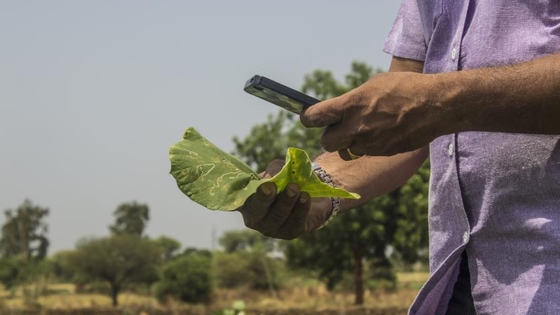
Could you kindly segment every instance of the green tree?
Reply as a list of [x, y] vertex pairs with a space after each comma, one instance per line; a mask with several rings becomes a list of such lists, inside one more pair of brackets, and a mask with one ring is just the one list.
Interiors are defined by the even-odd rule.
[[131, 234], [123, 234], [103, 238], [82, 240], [77, 245], [76, 254], [71, 256], [73, 260], [72, 264], [81, 277], [88, 279], [90, 281], [104, 281], [109, 285], [113, 306], [118, 306], [118, 294], [129, 285], [139, 283], [151, 283], [157, 280], [157, 268], [160, 264], [162, 257], [161, 250], [153, 241]]
[[111, 233], [115, 235], [128, 234], [142, 236], [143, 233], [149, 220], [149, 207], [144, 204], [139, 204], [135, 201], [130, 203], [124, 203], [118, 206], [113, 214], [115, 218], [115, 223], [109, 227]]
[[212, 290], [210, 270], [211, 270], [211, 260], [208, 256], [194, 252], [187, 255], [182, 255], [164, 265], [160, 272], [160, 279], [155, 285], [155, 292], [156, 296], [160, 302], [165, 302], [169, 296], [184, 302], [197, 303], [208, 301]]
[[247, 285], [254, 289], [268, 289], [272, 297], [277, 295], [276, 290], [279, 285], [278, 272], [278, 264], [269, 256], [277, 247], [277, 240], [265, 236], [253, 230], [237, 230], [235, 231], [227, 231], [218, 240], [220, 245], [224, 248], [225, 253], [216, 253], [214, 260], [216, 279], [221, 286], [230, 288], [243, 285]]
[[[390, 268], [391, 262], [387, 254], [390, 248], [404, 261], [411, 263], [417, 260], [427, 244], [426, 204], [428, 167], [427, 165], [404, 186], [386, 195], [375, 199], [360, 207], [342, 214], [326, 228], [287, 243], [285, 252], [289, 265], [314, 270], [331, 288], [341, 281], [345, 273], [352, 271], [356, 304], [362, 304], [364, 293], [364, 267], [368, 261], [370, 268]], [[263, 170], [272, 159], [283, 158], [287, 145], [304, 149], [312, 156], [322, 152], [319, 139], [322, 129], [304, 128], [294, 115], [281, 112], [275, 116], [270, 116], [265, 123], [253, 127], [248, 137], [242, 140], [234, 137], [235, 149], [234, 153], [256, 169]], [[337, 81], [330, 71], [318, 70], [306, 76], [302, 88], [303, 92], [315, 95], [319, 99], [331, 98], [342, 94], [362, 84], [373, 75], [382, 72], [360, 62], [353, 62], [350, 73], [346, 75], [344, 84]], [[380, 275], [387, 273], [373, 272]]]
[[76, 262], [75, 255], [78, 253], [74, 250], [63, 250], [65, 251], [60, 251], [49, 257], [48, 261], [49, 260], [52, 266], [53, 274], [56, 278], [56, 280], [63, 282], [74, 282], [72, 283], [81, 282], [76, 278], [77, 272], [75, 265], [74, 267], [75, 260]]
[[160, 236], [160, 237], [152, 241], [159, 247], [162, 252], [162, 257], [164, 262], [166, 262], [172, 260], [177, 254], [177, 253], [181, 247], [181, 243], [178, 241], [172, 238], [165, 236]]
[[250, 252], [251, 251], [263, 251], [267, 253], [273, 252], [277, 244], [277, 240], [265, 236], [255, 231], [246, 229], [247, 230], [236, 230], [226, 231], [218, 240], [219, 244], [223, 247], [225, 252], [230, 253], [238, 251]]
[[0, 258], [0, 282], [4, 287], [6, 289], [11, 289], [15, 287], [18, 283], [18, 281], [21, 276], [21, 270], [20, 266], [22, 262], [21, 263], [21, 258], [17, 258]]
[[210, 258], [212, 258], [213, 254], [210, 250], [206, 249], [201, 249], [192, 247], [188, 247], [177, 257], [195, 254], [204, 256]]
[[0, 242], [0, 254], [4, 257], [12, 257], [19, 256], [23, 257], [24, 261], [32, 260], [41, 260], [46, 256], [49, 242], [46, 236], [48, 228], [48, 226], [45, 220], [49, 213], [49, 209], [35, 205], [29, 200], [25, 200], [15, 211], [11, 210], [5, 210], [5, 216], [6, 220], [2, 227]]

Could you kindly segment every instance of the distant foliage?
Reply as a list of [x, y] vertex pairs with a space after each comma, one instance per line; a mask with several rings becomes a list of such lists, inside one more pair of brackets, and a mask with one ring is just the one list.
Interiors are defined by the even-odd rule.
[[11, 289], [17, 285], [19, 280], [21, 276], [20, 267], [21, 263], [21, 259], [15, 258], [0, 258], [0, 283], [7, 289]]
[[72, 264], [82, 279], [88, 279], [89, 282], [102, 281], [106, 282], [110, 287], [114, 307], [118, 305], [118, 294], [128, 286], [137, 283], [152, 283], [157, 280], [157, 268], [160, 264], [162, 258], [161, 249], [152, 241], [144, 238], [140, 238], [138, 235], [125, 234], [121, 235], [94, 239], [87, 239], [80, 242], [77, 246], [76, 254], [72, 256]]
[[195, 303], [201, 303], [209, 301], [212, 288], [211, 283], [211, 262], [210, 258], [204, 255], [194, 254], [180, 256], [179, 257], [165, 264], [160, 271], [160, 280], [155, 285], [155, 295], [161, 303], [165, 303], [170, 297], [184, 302]]
[[15, 210], [7, 210], [4, 212], [5, 216], [5, 222], [2, 226], [1, 230], [0, 247], [0, 255], [4, 257], [14, 257], [19, 256], [26, 260], [41, 260], [46, 256], [49, 243], [47, 236], [48, 226], [45, 220], [49, 213], [49, 209], [34, 205], [30, 200], [26, 200]]
[[254, 230], [241, 230], [227, 231], [219, 240], [220, 245], [224, 248], [224, 252], [215, 253], [213, 261], [214, 271], [216, 282], [220, 287], [231, 288], [245, 286], [253, 289], [262, 290], [269, 290], [271, 296], [276, 296], [276, 289], [280, 287], [280, 280], [281, 264], [270, 256], [277, 250], [278, 240], [267, 237]]
[[63, 251], [60, 251], [48, 258], [52, 267], [53, 274], [57, 281], [64, 282], [70, 282], [75, 283], [78, 281], [77, 277], [77, 273], [76, 266], [74, 266], [75, 260], [76, 262], [75, 255], [78, 253], [74, 250], [67, 250]]
[[144, 204], [140, 204], [136, 202], [132, 202], [130, 203], [124, 203], [118, 206], [113, 214], [115, 218], [115, 223], [109, 227], [112, 234], [115, 235], [129, 234], [133, 235], [142, 236], [149, 220], [149, 207]]
[[171, 260], [177, 256], [178, 252], [181, 247], [181, 243], [178, 241], [172, 238], [165, 236], [161, 236], [158, 238], [153, 240], [155, 244], [159, 247], [162, 252], [162, 258], [164, 262], [170, 261]]

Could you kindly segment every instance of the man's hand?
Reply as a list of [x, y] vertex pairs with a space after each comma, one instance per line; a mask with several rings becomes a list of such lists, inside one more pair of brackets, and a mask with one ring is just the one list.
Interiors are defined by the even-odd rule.
[[[295, 183], [288, 184], [284, 191], [277, 193], [276, 185], [271, 182], [262, 184], [257, 190], [256, 193], [249, 197], [244, 206], [238, 209], [242, 215], [246, 226], [256, 230], [267, 236], [276, 238], [287, 239], [293, 239], [304, 234], [315, 230], [321, 226], [326, 219], [331, 206], [330, 198], [317, 198], [311, 199], [308, 193], [300, 191], [299, 187]], [[264, 173], [259, 175], [264, 178], [270, 178], [280, 171], [284, 162], [277, 160], [270, 163]]]
[[413, 150], [424, 146], [439, 136], [456, 132], [477, 131], [540, 134], [560, 134], [560, 125], [557, 120], [560, 115], [560, 52], [539, 59], [508, 66], [467, 70], [435, 74], [419, 74], [424, 66], [421, 62], [393, 57], [390, 72], [374, 76], [361, 86], [341, 96], [311, 106], [300, 115], [302, 123], [307, 127], [326, 127], [322, 140], [323, 147], [330, 152], [338, 151], [342, 159], [351, 159], [348, 150], [354, 155], [392, 155]]
[[446, 120], [442, 118], [443, 112], [438, 106], [437, 100], [432, 99], [431, 76], [410, 72], [392, 72], [374, 76], [361, 86], [341, 96], [321, 102], [310, 107], [301, 114], [301, 121], [307, 127], [326, 127], [322, 139], [322, 145], [329, 153], [338, 151], [343, 159], [348, 160], [348, 149], [355, 155], [387, 156], [410, 151], [424, 146], [436, 137], [440, 135], [436, 129], [443, 129], [438, 124]]

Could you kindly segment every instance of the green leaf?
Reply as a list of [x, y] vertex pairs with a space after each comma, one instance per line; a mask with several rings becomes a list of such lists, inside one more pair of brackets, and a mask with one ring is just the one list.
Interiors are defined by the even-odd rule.
[[312, 163], [305, 151], [297, 148], [288, 148], [285, 165], [280, 172], [269, 180], [275, 183], [279, 191], [284, 190], [288, 183], [297, 183], [301, 190], [307, 192], [312, 197], [335, 197], [355, 199], [360, 199], [359, 195], [355, 193], [351, 193], [339, 188], [334, 187], [321, 181], [312, 169]]
[[253, 194], [262, 183], [273, 181], [277, 186], [279, 192], [285, 189], [286, 185], [291, 182], [298, 184], [302, 191], [308, 192], [311, 197], [336, 197], [358, 199], [359, 195], [331, 186], [320, 181], [312, 170], [311, 163], [306, 153], [302, 150], [294, 148], [289, 148], [286, 158], [286, 163], [280, 172], [270, 179], [262, 179], [247, 165], [235, 157], [221, 150], [199, 134], [194, 128], [190, 127], [186, 131], [182, 140], [172, 146], [169, 151], [171, 164], [170, 174], [176, 179], [179, 189], [194, 201], [209, 209], [216, 210], [232, 211], [242, 206], [248, 197]]

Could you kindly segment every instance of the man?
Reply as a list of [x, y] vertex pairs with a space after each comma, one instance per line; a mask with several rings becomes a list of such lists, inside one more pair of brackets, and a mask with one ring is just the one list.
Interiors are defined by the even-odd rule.
[[[384, 49], [393, 56], [390, 72], [376, 76], [353, 91], [310, 107], [300, 117], [306, 127], [326, 127], [321, 143], [328, 152], [313, 161], [339, 186], [362, 195], [359, 201], [341, 200], [340, 209], [345, 210], [401, 186], [420, 166], [429, 154], [431, 162], [429, 225], [430, 233], [430, 277], [410, 309], [410, 314], [560, 314], [560, 135], [560, 0], [527, 1], [501, 0], [484, 1], [404, 0]], [[290, 239], [317, 229], [337, 210], [338, 205], [327, 199], [311, 199], [294, 184], [278, 194], [273, 183], [262, 185], [240, 210], [247, 226], [270, 236]], [[277, 172], [277, 166], [270, 164], [267, 176]]]

